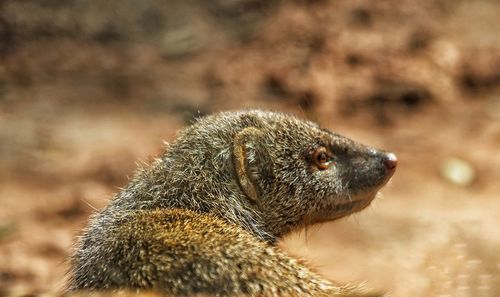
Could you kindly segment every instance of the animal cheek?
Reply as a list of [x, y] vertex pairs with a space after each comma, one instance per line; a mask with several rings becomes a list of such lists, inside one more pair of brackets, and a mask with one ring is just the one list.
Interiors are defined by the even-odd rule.
[[338, 178], [342, 176], [343, 168], [338, 162], [335, 162], [335, 164], [332, 164], [328, 169], [321, 172], [322, 178], [322, 179], [327, 181], [329, 182], [337, 180]]

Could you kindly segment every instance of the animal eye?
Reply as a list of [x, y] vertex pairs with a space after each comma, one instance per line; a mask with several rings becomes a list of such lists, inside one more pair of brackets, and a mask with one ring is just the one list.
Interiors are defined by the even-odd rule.
[[316, 158], [319, 163], [324, 163], [328, 162], [328, 157], [326, 153], [322, 152], [319, 154], [318, 154], [317, 158]]
[[323, 170], [328, 169], [329, 167], [332, 163], [332, 158], [328, 151], [323, 147], [319, 147], [321, 148], [316, 149], [313, 154], [313, 160], [314, 164], [318, 169]]

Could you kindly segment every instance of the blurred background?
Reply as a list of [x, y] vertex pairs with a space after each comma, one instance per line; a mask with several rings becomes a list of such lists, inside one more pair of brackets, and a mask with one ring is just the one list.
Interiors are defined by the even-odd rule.
[[291, 0], [287, 1], [231, 0], [133, 0], [111, 1], [85, 0], [4, 0], [0, 2], [0, 296], [57, 291], [62, 289], [73, 242], [91, 213], [105, 205], [134, 172], [137, 162], [148, 162], [163, 149], [163, 141], [173, 141], [177, 131], [199, 116], [222, 110], [248, 108], [269, 109], [297, 114], [363, 143], [396, 152], [401, 163], [395, 176], [372, 206], [358, 214], [290, 236], [279, 244], [292, 254], [304, 258], [323, 275], [339, 282], [363, 282], [375, 289], [392, 292], [392, 296], [465, 297], [500, 297], [500, 3], [496, 0], [377, 0]]

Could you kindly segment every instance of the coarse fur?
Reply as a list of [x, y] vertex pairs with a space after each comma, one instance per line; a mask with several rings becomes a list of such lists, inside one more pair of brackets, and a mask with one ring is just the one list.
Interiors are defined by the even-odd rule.
[[[362, 209], [367, 206], [394, 172], [395, 159], [394, 155], [367, 147], [324, 129], [314, 124], [282, 113], [254, 111], [225, 112], [202, 118], [180, 133], [178, 137], [152, 165], [139, 171], [126, 188], [119, 192], [106, 208], [94, 215], [82, 236], [74, 256], [69, 287], [71, 291], [80, 290], [134, 288], [156, 290], [163, 293], [184, 296], [196, 294], [208, 294], [220, 296], [367, 296], [361, 290], [334, 285], [275, 247], [277, 239], [294, 230], [314, 223], [333, 220]], [[330, 158], [319, 166], [314, 154], [324, 149]]]

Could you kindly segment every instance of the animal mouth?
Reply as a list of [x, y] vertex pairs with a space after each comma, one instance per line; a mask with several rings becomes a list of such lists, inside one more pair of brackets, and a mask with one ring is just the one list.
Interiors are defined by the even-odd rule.
[[377, 196], [378, 191], [373, 191], [359, 197], [354, 198], [349, 200], [334, 204], [332, 209], [329, 210], [336, 218], [350, 214], [361, 210], [368, 206], [373, 200]]
[[374, 191], [368, 193], [361, 196], [355, 197], [348, 200], [335, 203], [329, 207], [327, 207], [321, 212], [316, 214], [310, 222], [311, 224], [332, 221], [351, 214], [360, 211], [368, 206], [373, 200], [377, 196], [378, 191]]
[[341, 214], [347, 212], [360, 210], [362, 209], [358, 209], [358, 208], [367, 206], [373, 199], [376, 195], [377, 194], [374, 194], [370, 197], [361, 199], [353, 201], [349, 201], [335, 205], [333, 211]]

